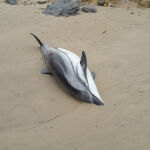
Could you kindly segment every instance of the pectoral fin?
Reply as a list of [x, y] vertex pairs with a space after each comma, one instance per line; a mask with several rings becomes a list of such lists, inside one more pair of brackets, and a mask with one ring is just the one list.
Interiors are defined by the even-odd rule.
[[41, 69], [41, 74], [51, 74], [52, 75], [53, 74], [52, 71], [46, 68], [42, 70]]
[[91, 74], [93, 78], [94, 80], [95, 78], [95, 72], [91, 72]]

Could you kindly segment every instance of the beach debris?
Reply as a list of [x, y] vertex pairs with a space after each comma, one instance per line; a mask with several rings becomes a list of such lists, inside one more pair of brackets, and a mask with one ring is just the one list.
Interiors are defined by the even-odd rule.
[[142, 0], [142, 6], [144, 6], [146, 8], [150, 8], [150, 0]]
[[98, 6], [104, 6], [105, 2], [102, 0], [98, 0], [97, 3]]
[[134, 14], [134, 12], [129, 13], [132, 14]]
[[105, 34], [107, 31], [108, 30], [105, 30], [101, 33]]
[[89, 13], [93, 13], [97, 12], [97, 9], [92, 5], [88, 5], [81, 8], [83, 9], [80, 9], [84, 12]]
[[64, 16], [67, 17], [71, 15], [74, 15], [80, 10], [79, 5], [76, 1], [70, 0], [55, 0], [51, 5], [47, 5], [46, 9], [43, 11], [44, 14], [49, 15], [58, 16], [56, 17], [60, 16]]
[[17, 4], [16, 0], [5, 0], [5, 2], [11, 5], [13, 5]]
[[40, 4], [44, 4], [48, 2], [48, 0], [33, 0], [36, 2]]
[[109, 4], [108, 2], [108, 6], [111, 7], [115, 7], [115, 5], [110, 2]]

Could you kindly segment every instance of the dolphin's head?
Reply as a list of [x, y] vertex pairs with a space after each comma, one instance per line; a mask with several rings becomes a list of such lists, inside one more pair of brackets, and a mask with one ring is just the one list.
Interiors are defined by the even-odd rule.
[[88, 103], [93, 103], [92, 96], [90, 92], [86, 89], [82, 90], [76, 89], [72, 87], [69, 88], [72, 90], [69, 90], [72, 96], [78, 99], [78, 100], [82, 100], [80, 101]]
[[79, 94], [78, 100], [79, 99], [84, 102], [91, 103], [93, 103], [92, 97], [91, 93], [87, 90], [88, 91], [80, 91]]
[[104, 102], [99, 98], [98, 98], [92, 94], [92, 99], [94, 104], [99, 105], [104, 105]]
[[98, 98], [95, 96], [87, 89], [87, 90], [82, 91], [78, 90], [74, 91], [76, 90], [72, 90], [75, 92], [72, 92], [72, 95], [78, 99], [84, 102], [89, 103], [93, 103], [97, 105], [104, 105], [103, 101], [99, 98]]

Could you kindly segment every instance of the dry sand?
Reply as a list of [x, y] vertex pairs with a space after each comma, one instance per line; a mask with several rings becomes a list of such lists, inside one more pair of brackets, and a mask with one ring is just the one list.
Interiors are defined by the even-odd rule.
[[[46, 5], [38, 5], [26, 6], [20, 5], [12, 6], [2, 3], [0, 5], [0, 150], [149, 150], [150, 146], [150, 66], [150, 13], [149, 9], [141, 10], [143, 9], [108, 8], [99, 8], [97, 13], [91, 14], [80, 13], [76, 16], [66, 18], [62, 17], [57, 18], [40, 14], [41, 10]], [[42, 39], [46, 44], [56, 47], [62, 47], [71, 50], [81, 56], [81, 50], [86, 50], [88, 61], [88, 65], [91, 70], [96, 72], [96, 83], [105, 104], [102, 108], [93, 104], [88, 104], [80, 102], [68, 95], [51, 76], [40, 74], [40, 70], [44, 67], [37, 42], [29, 34], [30, 32], [34, 33]], [[134, 14], [129, 13], [134, 12]]]

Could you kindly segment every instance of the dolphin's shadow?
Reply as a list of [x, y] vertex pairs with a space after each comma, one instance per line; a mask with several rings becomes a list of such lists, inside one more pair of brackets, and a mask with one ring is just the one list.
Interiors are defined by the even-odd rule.
[[[78, 99], [77, 99], [71, 95], [68, 91], [63, 85], [64, 84], [60, 84], [62, 83], [60, 82], [52, 75], [45, 74], [46, 77], [47, 75], [49, 79], [52, 79], [50, 80], [49, 81], [51, 85], [50, 85], [51, 87], [53, 83], [54, 84], [57, 85], [53, 88], [59, 88], [55, 90], [58, 90], [59, 93], [59, 89], [61, 93], [62, 91], [63, 95], [64, 93], [66, 97], [69, 97], [67, 98], [64, 97], [64, 99], [69, 99], [70, 102], [70, 100], [74, 100], [79, 104], [84, 103]], [[42, 74], [43, 76], [45, 75], [43, 74]]]

